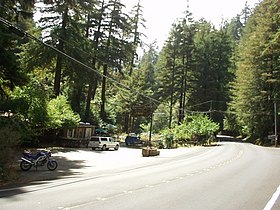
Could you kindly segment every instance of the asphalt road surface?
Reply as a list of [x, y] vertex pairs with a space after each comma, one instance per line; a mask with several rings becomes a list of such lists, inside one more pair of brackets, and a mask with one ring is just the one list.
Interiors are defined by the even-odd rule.
[[[113, 161], [111, 166], [109, 160], [103, 162], [107, 164], [103, 168], [92, 170], [89, 166], [87, 172], [82, 175], [72, 176], [67, 178], [35, 183], [23, 187], [4, 190], [0, 190], [0, 209], [19, 209], [23, 210], [38, 209], [100, 209], [105, 210], [124, 209], [167, 209], [180, 209], [209, 210], [213, 209], [230, 210], [237, 210], [280, 209], [279, 195], [280, 187], [280, 150], [276, 148], [264, 148], [250, 144], [232, 143], [224, 143], [211, 147], [201, 147], [187, 150], [179, 155], [174, 156], [162, 155], [151, 158], [145, 158], [139, 157], [134, 164], [124, 164], [118, 167]], [[108, 151], [94, 154], [101, 156], [99, 160], [102, 164], [102, 157], [112, 156], [112, 161], [126, 152], [126, 148], [119, 151]]]

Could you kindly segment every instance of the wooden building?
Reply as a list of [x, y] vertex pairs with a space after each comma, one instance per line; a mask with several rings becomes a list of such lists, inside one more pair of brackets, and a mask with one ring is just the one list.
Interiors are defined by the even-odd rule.
[[60, 137], [61, 142], [62, 146], [79, 147], [83, 146], [87, 146], [90, 139], [94, 134], [95, 128], [95, 126], [91, 125], [88, 123], [79, 122], [81, 123], [77, 126], [73, 128], [63, 129], [59, 137]]

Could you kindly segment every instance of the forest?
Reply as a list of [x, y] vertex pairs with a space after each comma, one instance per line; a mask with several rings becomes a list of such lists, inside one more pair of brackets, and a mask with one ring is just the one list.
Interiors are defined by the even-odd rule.
[[[151, 130], [178, 144], [185, 144], [201, 137], [208, 139], [211, 135], [221, 132], [240, 137], [247, 141], [262, 144], [270, 142], [268, 136], [277, 133], [278, 111], [277, 107], [280, 97], [280, 5], [279, 0], [264, 0], [252, 9], [245, 3], [243, 10], [229, 21], [222, 21], [219, 29], [206, 19], [195, 20], [187, 8], [183, 16], [171, 26], [169, 35], [162, 48], [158, 49], [157, 43], [143, 43], [145, 20], [140, 0], [128, 13], [120, 0], [67, 0], [63, 1], [51, 0], [18, 0], [10, 1], [0, 0], [0, 138], [1, 152], [27, 141], [31, 143], [45, 141], [54, 142], [49, 136], [55, 136], [60, 129], [74, 127], [81, 122], [90, 123], [98, 128], [111, 129], [113, 134], [143, 133]], [[34, 18], [39, 12], [40, 18]]]

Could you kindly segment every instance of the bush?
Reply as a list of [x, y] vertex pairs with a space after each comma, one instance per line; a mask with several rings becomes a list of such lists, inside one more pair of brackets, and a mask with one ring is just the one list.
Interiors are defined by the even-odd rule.
[[198, 114], [199, 115], [194, 115], [189, 117], [180, 125], [175, 126], [173, 129], [164, 130], [163, 132], [164, 138], [167, 148], [171, 148], [175, 146], [177, 144], [183, 145], [188, 144], [196, 144], [194, 145], [201, 144], [210, 143], [211, 136], [218, 131], [220, 125], [214, 122], [206, 115]]
[[162, 142], [164, 146], [164, 148], [168, 148], [169, 149], [174, 148], [177, 143], [174, 138], [174, 130], [170, 129], [167, 129], [162, 132], [163, 136], [162, 138]]
[[48, 128], [51, 129], [58, 129], [72, 127], [77, 125], [80, 121], [81, 120], [79, 115], [74, 113], [70, 105], [67, 100], [64, 96], [58, 96], [57, 98], [53, 99], [49, 102], [47, 107], [49, 119], [48, 124]]

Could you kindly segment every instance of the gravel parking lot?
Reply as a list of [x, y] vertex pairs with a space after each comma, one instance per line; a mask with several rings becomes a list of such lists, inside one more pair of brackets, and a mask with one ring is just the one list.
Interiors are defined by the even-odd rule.
[[19, 177], [17, 181], [0, 184], [0, 189], [18, 186], [22, 186], [33, 183], [40, 183], [51, 180], [70, 178], [75, 178], [100, 175], [115, 170], [125, 170], [130, 167], [139, 167], [143, 164], [147, 163], [151, 164], [155, 163], [160, 159], [164, 159], [179, 156], [198, 149], [198, 147], [190, 148], [166, 149], [160, 150], [160, 155], [152, 157], [142, 157], [142, 150], [133, 148], [121, 147], [118, 151], [111, 150], [109, 151], [92, 150], [91, 148], [52, 148], [52, 158], [58, 161], [58, 168], [54, 171], [49, 171], [46, 166], [36, 168], [32, 167], [28, 172], [21, 171], [18, 163], [18, 171]]
[[[87, 173], [92, 171], [114, 169], [129, 166], [136, 165], [147, 162], [151, 162], [155, 161], [160, 158], [173, 157], [178, 156], [184, 154], [189, 151], [195, 149], [193, 148], [164, 149], [160, 150], [160, 155], [152, 157], [142, 157], [142, 150], [140, 149], [129, 148], [125, 147], [121, 147], [118, 151], [111, 150], [107, 151], [95, 150], [93, 151], [89, 148], [80, 149], [74, 150], [67, 152], [65, 150], [54, 153], [53, 158], [59, 158], [63, 157], [63, 159], [74, 161], [82, 162], [84, 166], [83, 168], [73, 169], [73, 171]], [[60, 162], [61, 167], [63, 167], [64, 161]]]

